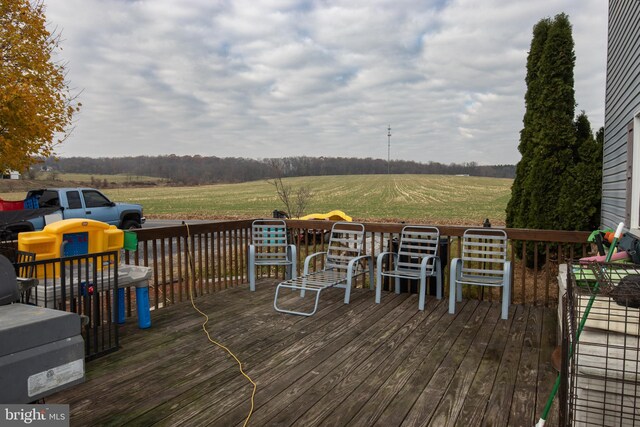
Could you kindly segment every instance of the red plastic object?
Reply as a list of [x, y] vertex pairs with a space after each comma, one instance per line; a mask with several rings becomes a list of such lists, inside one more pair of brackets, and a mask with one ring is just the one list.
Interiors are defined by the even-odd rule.
[[0, 211], [7, 211], [20, 210], [24, 209], [24, 202], [23, 200], [17, 201], [8, 201], [0, 199]]

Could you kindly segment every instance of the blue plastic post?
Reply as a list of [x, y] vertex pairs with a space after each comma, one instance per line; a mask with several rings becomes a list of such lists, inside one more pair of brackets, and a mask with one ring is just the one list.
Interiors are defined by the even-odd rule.
[[148, 287], [136, 287], [136, 301], [138, 320], [138, 325], [140, 329], [145, 329], [151, 327], [150, 307], [149, 300]]
[[120, 287], [117, 291], [118, 302], [118, 310], [117, 323], [120, 324], [124, 324], [125, 322], [125, 289]]

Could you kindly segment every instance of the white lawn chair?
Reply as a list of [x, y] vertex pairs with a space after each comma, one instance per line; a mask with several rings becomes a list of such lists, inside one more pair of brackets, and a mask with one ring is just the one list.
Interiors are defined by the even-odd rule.
[[[371, 286], [373, 286], [373, 264], [371, 255], [361, 255], [364, 251], [364, 226], [358, 223], [338, 222], [333, 225], [330, 235], [327, 251], [315, 253], [306, 257], [303, 276], [282, 282], [277, 286], [274, 301], [275, 310], [285, 313], [310, 316], [316, 312], [321, 291], [330, 287], [340, 287], [345, 289], [344, 303], [349, 304], [352, 279], [366, 271], [361, 265], [365, 259], [368, 263], [369, 278]], [[281, 288], [287, 288], [300, 291], [300, 296], [304, 297], [306, 291], [316, 292], [313, 310], [307, 312], [285, 309], [278, 306], [278, 298]], [[314, 272], [309, 272], [312, 259], [319, 256], [324, 256], [324, 266], [321, 270]]]
[[[418, 309], [424, 310], [427, 277], [435, 277], [437, 299], [442, 299], [441, 261], [438, 255], [439, 243], [439, 231], [437, 227], [414, 226], [405, 226], [402, 230], [397, 254], [393, 252], [381, 252], [377, 258], [376, 303], [380, 303], [383, 277], [395, 277], [395, 292], [400, 294], [400, 279], [420, 280]], [[384, 257], [390, 255], [394, 257], [393, 269], [382, 271]]]
[[450, 278], [449, 313], [455, 313], [456, 300], [462, 302], [462, 285], [476, 285], [502, 288], [502, 319], [507, 319], [510, 300], [511, 274], [511, 262], [507, 260], [507, 234], [502, 230], [486, 228], [481, 229], [469, 229], [465, 231], [462, 241], [462, 258], [456, 258], [451, 261]]
[[284, 220], [271, 219], [253, 220], [252, 227], [252, 244], [249, 245], [248, 262], [248, 271], [250, 287], [250, 291], [255, 291], [256, 268], [260, 266], [286, 266], [286, 279], [296, 278], [297, 272], [297, 254], [295, 245], [287, 243], [287, 226]]

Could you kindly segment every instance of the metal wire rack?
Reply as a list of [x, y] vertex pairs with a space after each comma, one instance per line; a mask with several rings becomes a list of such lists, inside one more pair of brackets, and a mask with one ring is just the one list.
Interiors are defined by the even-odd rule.
[[[640, 327], [640, 266], [633, 264], [601, 264], [595, 263], [590, 265], [570, 264], [569, 269], [565, 315], [563, 320], [566, 340], [565, 348], [568, 402], [567, 424], [585, 426], [640, 426]], [[582, 332], [579, 326], [586, 312], [588, 313]]]

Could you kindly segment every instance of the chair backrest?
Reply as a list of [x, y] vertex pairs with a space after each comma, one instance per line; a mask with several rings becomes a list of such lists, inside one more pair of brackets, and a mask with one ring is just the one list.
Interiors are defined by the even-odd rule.
[[349, 222], [336, 222], [332, 227], [327, 250], [325, 269], [346, 270], [350, 261], [364, 253], [364, 225], [359, 223]]
[[462, 243], [462, 276], [469, 276], [480, 277], [488, 279], [499, 279], [503, 276], [505, 264], [507, 260], [507, 236], [505, 231], [496, 229], [483, 228], [481, 229], [469, 229], [464, 232]]
[[34, 265], [19, 265], [33, 262], [36, 258], [36, 254], [31, 252], [22, 251], [12, 247], [0, 247], [0, 254], [5, 256], [14, 266], [17, 277], [28, 278], [34, 278], [35, 269]]
[[[419, 226], [406, 226], [402, 229], [398, 251], [398, 260], [396, 264], [396, 270], [403, 271], [419, 272], [420, 270], [423, 257], [428, 256], [438, 256], [439, 244], [440, 236], [439, 229], [435, 227]], [[427, 264], [430, 270], [434, 268], [435, 259], [431, 259]]]
[[275, 260], [287, 258], [287, 228], [285, 220], [275, 219], [263, 219], [253, 221], [252, 226], [252, 244], [254, 245], [256, 258], [261, 259], [268, 259]]
[[16, 266], [16, 273], [18, 277], [27, 278], [35, 278], [35, 266], [25, 263], [30, 263], [34, 262], [36, 258], [36, 254], [34, 253], [22, 251], [17, 251], [16, 264], [26, 264], [27, 265]]

